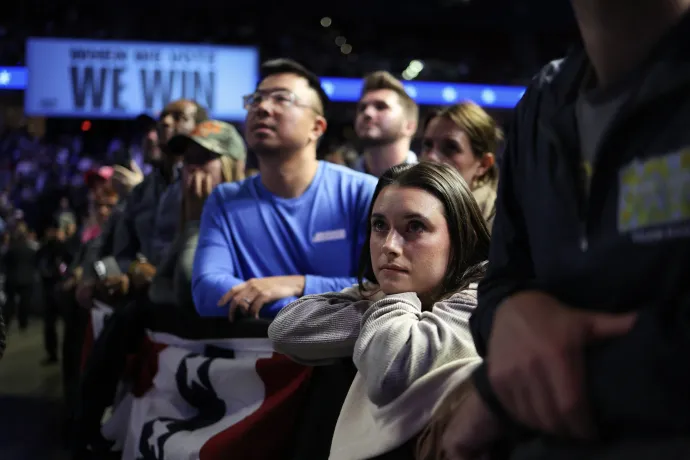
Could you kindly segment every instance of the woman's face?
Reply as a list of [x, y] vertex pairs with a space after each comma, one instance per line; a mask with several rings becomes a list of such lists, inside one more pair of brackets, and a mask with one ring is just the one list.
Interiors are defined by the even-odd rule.
[[375, 202], [371, 218], [371, 228], [370, 249], [373, 271], [381, 289], [386, 295], [415, 291], [423, 302], [437, 292], [446, 273], [451, 249], [451, 243], [442, 202], [432, 195], [422, 190], [408, 187], [388, 186], [382, 190]]
[[485, 173], [487, 168], [483, 167], [482, 161], [475, 156], [468, 137], [453, 121], [443, 117], [435, 117], [427, 125], [423, 138], [421, 155], [423, 160], [448, 164], [456, 169], [462, 176], [471, 188], [474, 182]]

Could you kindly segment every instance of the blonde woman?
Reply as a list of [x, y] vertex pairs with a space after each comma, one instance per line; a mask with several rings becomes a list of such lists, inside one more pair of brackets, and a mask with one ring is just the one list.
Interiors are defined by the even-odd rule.
[[458, 171], [469, 186], [491, 230], [496, 210], [495, 205], [498, 180], [498, 167], [496, 163], [496, 154], [503, 141], [503, 133], [493, 118], [479, 106], [472, 102], [465, 102], [434, 111], [425, 121], [421, 155], [422, 160], [448, 164]]

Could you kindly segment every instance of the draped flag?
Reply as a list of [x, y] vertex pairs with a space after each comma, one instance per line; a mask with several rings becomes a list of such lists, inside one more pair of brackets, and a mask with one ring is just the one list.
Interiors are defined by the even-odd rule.
[[[312, 369], [297, 364], [274, 352], [268, 338], [237, 338], [202, 340], [185, 338], [169, 332], [148, 331], [134, 362], [128, 369], [111, 414], [101, 428], [101, 433], [113, 446], [113, 450], [122, 451], [122, 460], [217, 460], [235, 458], [244, 460], [284, 458], [289, 448], [292, 434], [304, 397], [304, 391]], [[96, 338], [108, 313], [103, 307], [92, 310], [91, 333]]]

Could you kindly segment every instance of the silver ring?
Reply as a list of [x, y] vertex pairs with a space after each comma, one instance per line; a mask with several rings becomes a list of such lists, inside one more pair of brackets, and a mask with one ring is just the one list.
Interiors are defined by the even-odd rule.
[[251, 300], [248, 298], [243, 298], [243, 301], [247, 304], [251, 304]]

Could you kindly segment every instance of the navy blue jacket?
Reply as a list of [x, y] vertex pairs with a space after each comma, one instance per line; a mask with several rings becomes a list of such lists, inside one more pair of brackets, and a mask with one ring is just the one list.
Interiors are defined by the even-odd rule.
[[[690, 16], [686, 17], [624, 85], [629, 95], [600, 142], [588, 188], [581, 157], [575, 112], [576, 97], [589, 65], [584, 49], [578, 48], [564, 60], [550, 63], [536, 76], [518, 106], [501, 170], [488, 273], [479, 290], [479, 305], [470, 323], [479, 354], [485, 354], [495, 312], [509, 295], [528, 289], [539, 289], [576, 308], [594, 311], [621, 312], [638, 311], [639, 319], [629, 334], [587, 350], [587, 391], [601, 435], [611, 437], [690, 434]], [[484, 365], [476, 371], [486, 374]], [[482, 394], [491, 388], [480, 388]]]

